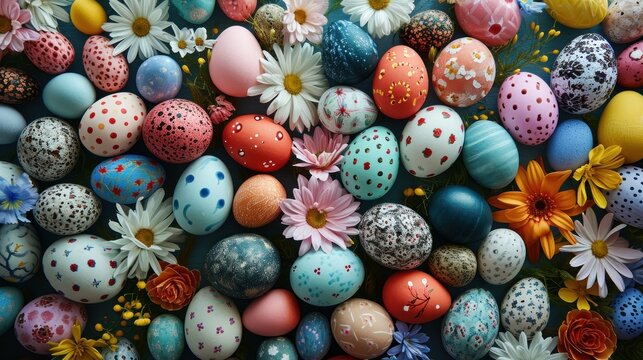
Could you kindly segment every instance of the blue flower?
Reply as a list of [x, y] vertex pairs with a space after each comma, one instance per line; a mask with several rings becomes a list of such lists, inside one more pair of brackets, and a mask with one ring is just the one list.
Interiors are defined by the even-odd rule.
[[633, 275], [633, 278], [624, 278], [625, 286], [626, 288], [633, 287], [637, 285], [643, 285], [643, 259], [642, 259], [634, 263], [625, 264], [631, 271]]
[[20, 221], [25, 222], [30, 222], [25, 216], [27, 212], [33, 209], [38, 197], [38, 192], [31, 183], [27, 174], [23, 173], [13, 184], [0, 176], [0, 224], [15, 224]]
[[398, 330], [394, 332], [393, 337], [400, 344], [390, 348], [387, 352], [388, 357], [383, 360], [430, 360], [427, 355], [430, 351], [429, 347], [424, 344], [428, 342], [429, 337], [423, 333], [420, 333], [421, 327], [420, 325], [409, 325], [400, 321], [396, 321], [396, 326]]
[[534, 2], [534, 0], [516, 0], [520, 8], [525, 14], [540, 13], [545, 9], [547, 8], [547, 4], [540, 2]]

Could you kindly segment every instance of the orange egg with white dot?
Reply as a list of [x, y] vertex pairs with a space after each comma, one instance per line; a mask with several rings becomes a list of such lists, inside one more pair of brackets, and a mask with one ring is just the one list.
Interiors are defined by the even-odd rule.
[[126, 152], [132, 148], [140, 137], [143, 122], [147, 113], [143, 100], [135, 94], [127, 92], [120, 92], [103, 97], [90, 106], [83, 115], [79, 125], [79, 135], [81, 142], [89, 151], [98, 156], [107, 157], [117, 156]]

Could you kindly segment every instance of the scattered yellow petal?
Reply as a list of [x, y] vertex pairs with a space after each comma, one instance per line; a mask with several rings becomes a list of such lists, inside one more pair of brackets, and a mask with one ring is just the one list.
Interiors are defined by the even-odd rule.
[[477, 115], [473, 115], [473, 119], [475, 120], [479, 120], [479, 117]]
[[538, 33], [540, 29], [540, 26], [538, 25], [536, 25], [533, 30], [535, 32], [533, 33]]
[[555, 34], [556, 30], [552, 28], [552, 29], [549, 30], [548, 33], [549, 36], [553, 36]]
[[183, 72], [187, 74], [191, 74], [191, 72], [188, 66], [187, 65], [183, 65], [181, 68]]
[[538, 39], [542, 39], [544, 36], [544, 32], [540, 32], [538, 35]]
[[552, 51], [552, 54], [557, 55], [558, 55], [560, 51], [557, 49], [556, 49]]
[[540, 52], [540, 50], [536, 49], [538, 50], [535, 50], [532, 54], [532, 56], [537, 56]]
[[200, 65], [204, 65], [206, 62], [207, 61], [203, 58], [201, 57], [197, 60], [199, 64]]
[[520, 72], [522, 70], [518, 68], [514, 70], [513, 73], [516, 74]]
[[415, 195], [420, 196], [425, 196], [426, 194], [424, 190], [420, 187], [418, 187], [414, 189], [414, 191]]

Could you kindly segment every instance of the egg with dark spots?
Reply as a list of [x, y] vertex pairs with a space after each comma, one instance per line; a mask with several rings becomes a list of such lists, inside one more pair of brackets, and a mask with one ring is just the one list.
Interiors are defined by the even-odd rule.
[[32, 100], [39, 92], [39, 86], [35, 79], [20, 69], [9, 67], [0, 67], [0, 102], [6, 104], [20, 104]]
[[402, 42], [417, 51], [422, 56], [426, 56], [432, 47], [440, 49], [450, 41], [454, 33], [454, 26], [452, 21], [446, 13], [438, 10], [428, 10], [419, 13], [410, 18], [410, 22], [404, 25], [400, 31], [400, 38]]
[[628, 340], [636, 338], [643, 334], [643, 295], [640, 290], [633, 288], [627, 288], [624, 292], [617, 294], [612, 302], [611, 307], [614, 311], [612, 320], [614, 325], [614, 329], [619, 340]]
[[622, 180], [618, 188], [605, 192], [607, 199], [607, 211], [613, 213], [615, 218], [621, 222], [639, 229], [643, 229], [643, 168], [636, 166], [623, 166], [617, 170]]
[[97, 220], [101, 214], [102, 206], [101, 202], [89, 188], [80, 185], [67, 183], [61, 183], [48, 188], [41, 193], [36, 203], [33, 213], [36, 222], [44, 229], [54, 234], [61, 235], [69, 235], [78, 234], [90, 228]]

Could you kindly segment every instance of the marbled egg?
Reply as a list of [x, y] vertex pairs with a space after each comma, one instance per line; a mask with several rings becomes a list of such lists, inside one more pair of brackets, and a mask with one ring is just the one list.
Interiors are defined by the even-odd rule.
[[145, 118], [143, 126], [143, 138], [146, 146], [151, 153], [161, 160], [174, 164], [191, 162], [203, 154], [207, 149], [212, 139], [213, 134], [212, 123], [207, 113], [198, 105], [192, 101], [181, 99], [171, 99], [163, 102], [151, 109]]
[[381, 265], [392, 269], [405, 270], [416, 268], [428, 258], [431, 252], [433, 242], [429, 228], [425, 220], [413, 210], [401, 204], [383, 203], [374, 206], [363, 215], [359, 226], [360, 243], [368, 255]]
[[[22, 308], [24, 304], [24, 298], [21, 291], [17, 288], [13, 287], [0, 287], [0, 336], [7, 332], [11, 328], [13, 327], [15, 319]], [[328, 323], [325, 324], [328, 328]]]
[[92, 188], [99, 197], [109, 202], [121, 204], [131, 204], [136, 203], [137, 199], [141, 197], [147, 198], [164, 184], [166, 173], [164, 169], [158, 161], [145, 156], [139, 155], [128, 154], [108, 159], [98, 164], [91, 173], [90, 182]]
[[115, 349], [109, 347], [105, 348], [100, 352], [104, 360], [138, 360], [139, 356], [138, 352], [135, 346], [131, 341], [124, 337], [119, 337]]
[[477, 265], [476, 256], [470, 248], [459, 245], [451, 245], [447, 244], [434, 249], [431, 254], [428, 261], [428, 266], [431, 274], [443, 284], [454, 287], [462, 287], [468, 285], [475, 277], [477, 269]]
[[483, 280], [491, 284], [496, 285], [506, 284], [514, 278], [521, 270], [526, 257], [526, 248], [523, 240], [518, 233], [509, 229], [494, 229], [489, 233], [481, 244], [478, 250], [477, 257], [478, 271]]
[[171, 0], [172, 4], [180, 16], [186, 21], [192, 24], [201, 24], [207, 21], [213, 14], [216, 2], [213, 0]]
[[643, 36], [643, 25], [641, 20], [643, 17], [643, 7], [639, 0], [612, 0], [607, 10], [607, 14], [602, 22], [603, 31], [609, 40], [615, 43], [620, 44], [628, 43], [636, 40]]
[[544, 0], [547, 5], [547, 9], [550, 15], [558, 22], [566, 26], [576, 29], [588, 29], [600, 23], [606, 16], [608, 8], [608, 0]]
[[599, 144], [603, 144], [606, 147], [613, 145], [617, 145], [621, 147], [621, 153], [625, 158], [625, 164], [635, 163], [643, 158], [643, 122], [643, 94], [636, 91], [622, 91], [612, 97], [604, 109], [599, 121], [597, 135]]
[[295, 360], [298, 358], [295, 346], [288, 338], [282, 337], [275, 338], [264, 340], [259, 346], [257, 353], [256, 360], [278, 360], [291, 359]]
[[415, 324], [423, 324], [434, 320], [444, 315], [448, 310], [451, 304], [451, 297], [447, 289], [434, 278], [428, 274], [424, 272], [416, 270], [410, 270], [396, 272], [389, 276], [382, 289], [382, 297], [384, 305], [387, 311], [395, 318], [406, 323]]
[[550, 305], [548, 293], [544, 283], [539, 279], [532, 277], [528, 277], [518, 281], [509, 289], [504, 297], [500, 307], [500, 318], [503, 328], [511, 333], [518, 338], [523, 331], [530, 340], [537, 332], [543, 331], [546, 326], [550, 315]]
[[427, 55], [432, 48], [440, 49], [450, 41], [454, 33], [454, 26], [449, 16], [445, 13], [439, 10], [427, 10], [418, 13], [411, 17], [410, 21], [402, 26], [400, 30], [400, 39], [404, 44], [409, 46], [419, 53], [423, 56]]
[[[271, 49], [275, 43], [280, 46], [284, 43], [283, 26], [283, 20], [285, 9], [274, 3], [266, 3], [258, 8], [254, 14], [252, 23], [253, 29], [257, 37], [263, 48]], [[274, 33], [270, 32], [274, 29]]]
[[376, 44], [370, 36], [358, 26], [347, 20], [339, 20], [331, 23], [325, 27], [322, 42], [322, 61], [324, 70], [327, 78], [331, 81], [336, 83], [349, 85], [358, 83], [364, 80], [375, 70], [378, 60], [378, 53]]
[[80, 149], [79, 139], [75, 129], [69, 123], [53, 117], [43, 117], [33, 121], [24, 128], [17, 142], [17, 153], [20, 164], [29, 175], [36, 179], [44, 181], [52, 181], [61, 179], [72, 171], [78, 161]]
[[[242, 21], [246, 20], [251, 17], [255, 9], [257, 4], [257, 0], [217, 0], [217, 3], [225, 16], [232, 20], [238, 21]], [[205, 2], [212, 1], [209, 0]]]
[[617, 78], [617, 69], [615, 55], [611, 45], [600, 35], [595, 33], [589, 33], [578, 36], [563, 48], [554, 62], [551, 74], [551, 87], [561, 109], [571, 114], [584, 114], [596, 110], [608, 100], [616, 84]]
[[331, 331], [328, 318], [320, 312], [310, 312], [301, 319], [296, 331], [296, 339], [295, 343], [297, 351], [303, 360], [321, 360], [327, 354], [330, 349], [332, 341], [331, 335]]
[[367, 200], [377, 199], [385, 195], [392, 187], [397, 177], [399, 166], [399, 154], [397, 141], [392, 131], [382, 126], [376, 126], [364, 130], [354, 138], [344, 154], [344, 158], [341, 168], [341, 181], [345, 188], [358, 199]]
[[38, 40], [25, 42], [24, 45], [24, 53], [31, 62], [39, 69], [48, 74], [59, 74], [65, 72], [71, 65], [75, 57], [75, 51], [73, 45], [64, 34], [55, 32], [42, 31]]
[[34, 218], [39, 225], [49, 232], [59, 235], [70, 235], [80, 233], [90, 228], [100, 216], [102, 208], [102, 203], [89, 188], [80, 185], [68, 183], [60, 183], [52, 186], [41, 192], [33, 211]]
[[372, 99], [367, 94], [356, 88], [345, 86], [336, 86], [326, 90], [319, 99], [317, 110], [320, 121], [325, 128], [334, 133], [347, 134], [352, 134], [357, 133], [371, 126], [375, 121], [378, 115], [378, 111]]
[[622, 181], [618, 188], [614, 190], [606, 191], [605, 194], [607, 198], [607, 211], [613, 213], [616, 219], [626, 224], [643, 230], [643, 197], [641, 193], [643, 190], [643, 169], [636, 166], [624, 166], [617, 170], [621, 177]]
[[488, 46], [499, 46], [504, 45], [511, 41], [518, 32], [521, 22], [521, 14], [517, 1], [495, 0], [487, 0], [483, 3], [477, 0], [458, 0], [455, 4], [454, 8], [457, 21], [464, 32], [468, 35], [481, 41]]
[[464, 292], [455, 300], [443, 320], [442, 325], [442, 344], [449, 355], [454, 359], [469, 360], [477, 360], [483, 358], [492, 347], [499, 330], [499, 312], [497, 302], [489, 291], [477, 287]]
[[84, 113], [96, 100], [96, 92], [91, 82], [85, 77], [76, 73], [67, 72], [59, 75], [53, 78], [45, 85], [42, 95], [43, 102], [46, 108], [52, 113], [57, 116], [68, 119], [79, 119]]
[[558, 171], [567, 170], [574, 170], [580, 167], [588, 161], [588, 153], [593, 147], [593, 137], [591, 129], [583, 120], [571, 119], [559, 124], [551, 137], [547, 143], [546, 154], [546, 159], [553, 169]]
[[129, 67], [127, 62], [123, 53], [113, 56], [114, 47], [109, 44], [109, 39], [102, 36], [96, 35], [88, 38], [85, 43], [83, 49], [82, 58], [83, 66], [88, 78], [96, 88], [106, 92], [113, 92], [118, 91], [124, 88], [129, 78]]
[[629, 88], [637, 88], [643, 86], [643, 40], [630, 46], [621, 52], [617, 59], [617, 74], [618, 72], [617, 81], [618, 85]]
[[164, 55], [155, 55], [145, 60], [138, 69], [136, 75], [136, 86], [140, 94], [149, 102], [156, 103], [175, 98], [181, 89], [183, 80], [181, 68], [175, 60], [168, 56]]
[[11, 67], [0, 67], [0, 103], [9, 104], [20, 104], [34, 99], [39, 93], [40, 88], [38, 82], [25, 72], [19, 69]]
[[34, 227], [30, 224], [5, 224], [0, 227], [0, 278], [11, 283], [22, 283], [27, 281], [33, 277], [38, 271], [40, 267], [41, 253], [41, 246], [39, 238]]
[[464, 125], [458, 113], [449, 107], [441, 105], [436, 105], [420, 110], [404, 127], [400, 141], [400, 151], [402, 163], [408, 172], [416, 177], [427, 178], [436, 176], [444, 172], [456, 161], [462, 150], [465, 139]]
[[19, 139], [20, 134], [27, 124], [22, 114], [10, 106], [0, 105], [0, 117], [3, 121], [0, 124], [0, 145], [3, 145], [15, 143]]
[[171, 314], [162, 314], [155, 317], [150, 324], [147, 330], [147, 345], [151, 355], [157, 360], [179, 360], [183, 353], [185, 342], [183, 322], [177, 317]]
[[241, 184], [235, 193], [232, 206], [233, 215], [236, 221], [242, 226], [250, 228], [255, 228], [264, 226], [275, 220], [282, 213], [279, 205], [283, 200], [287, 198], [286, 190], [278, 179], [268, 174], [259, 174], [249, 178]]
[[633, 288], [629, 288], [621, 293], [617, 294], [612, 302], [611, 307], [614, 311], [612, 319], [615, 331], [619, 340], [628, 340], [636, 338], [643, 334], [643, 295], [640, 290]]
[[266, 337], [271, 336], [282, 336], [294, 330], [299, 322], [301, 314], [299, 305], [295, 296], [291, 291], [283, 289], [273, 289], [260, 297], [252, 301], [246, 308], [242, 316], [243, 326], [248, 330], [255, 334]]
[[5, 161], [0, 161], [0, 178], [2, 178], [6, 181], [15, 185], [15, 181], [24, 173], [23, 169], [19, 166]]
[[295, 260], [290, 271], [290, 283], [294, 293], [303, 301], [316, 306], [334, 306], [350, 298], [358, 291], [364, 280], [365, 271], [362, 261], [351, 249], [342, 249], [334, 246], [330, 254], [323, 251], [310, 251]]
[[87, 35], [94, 35], [101, 34], [103, 31], [102, 26], [107, 20], [106, 12], [99, 2], [94, 0], [74, 0], [70, 8], [69, 13], [71, 22], [78, 31]]

